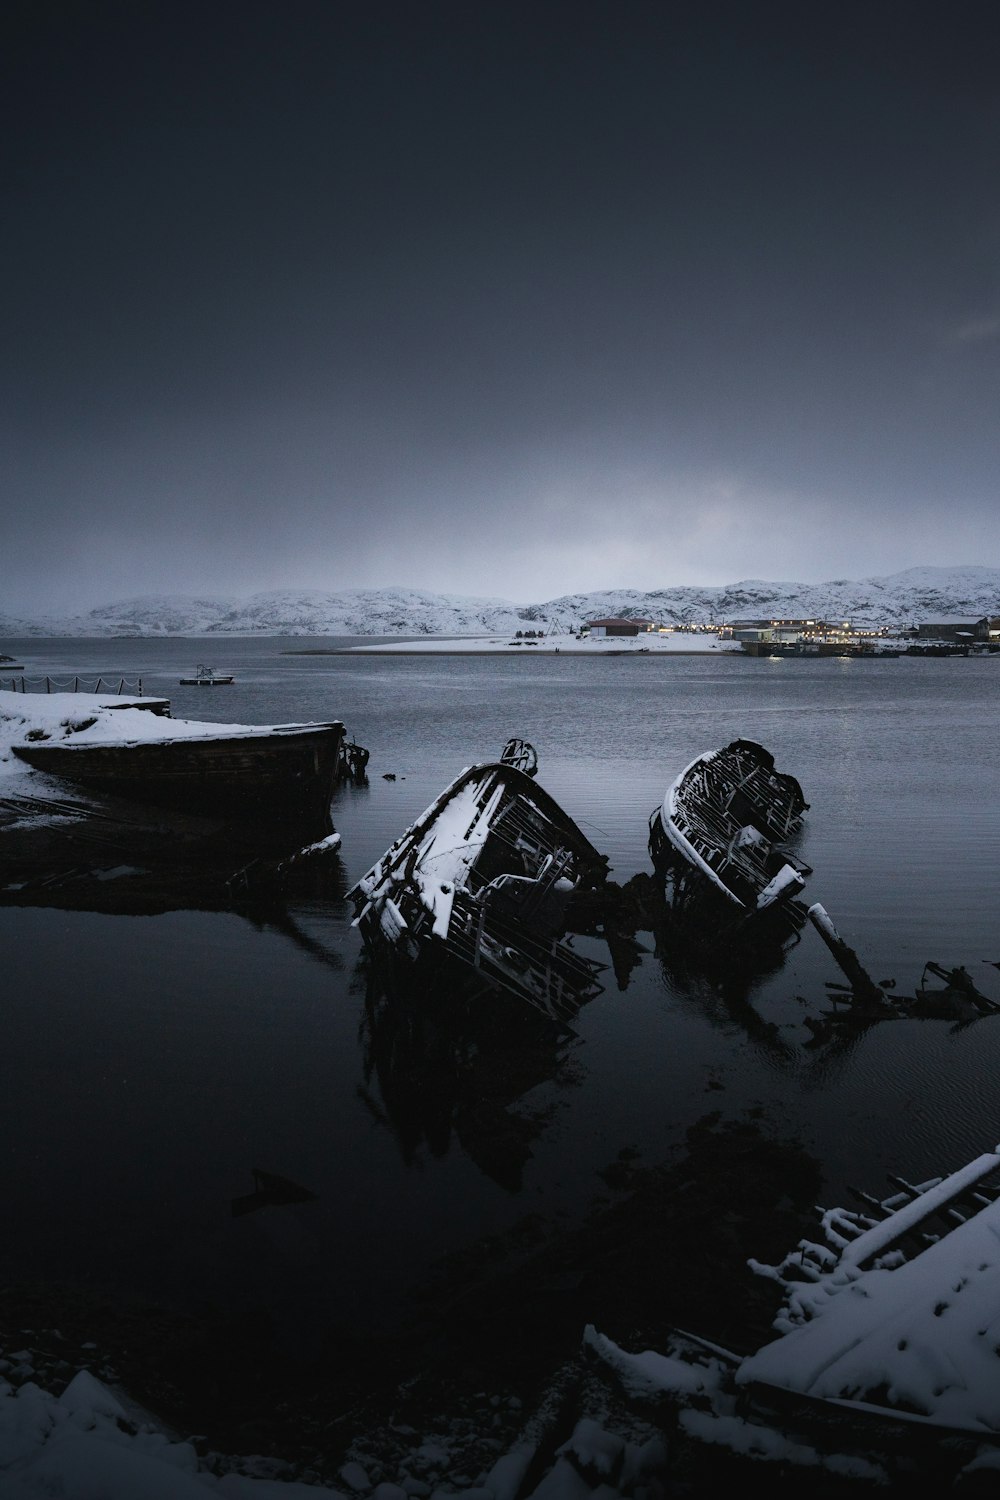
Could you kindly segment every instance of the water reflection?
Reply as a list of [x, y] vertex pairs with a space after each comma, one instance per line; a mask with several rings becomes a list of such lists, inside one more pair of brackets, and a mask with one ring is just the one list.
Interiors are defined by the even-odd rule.
[[686, 1005], [696, 1004], [701, 1014], [713, 1025], [729, 1030], [735, 1023], [755, 1046], [773, 1060], [788, 1062], [797, 1051], [782, 1034], [777, 1025], [763, 1017], [753, 1002], [753, 993], [766, 981], [779, 973], [786, 961], [787, 947], [759, 948], [742, 952], [720, 945], [714, 952], [704, 944], [700, 934], [694, 934], [670, 914], [655, 929], [656, 953], [668, 986]]
[[272, 899], [266, 903], [255, 902], [238, 911], [259, 930], [270, 930], [287, 938], [292, 945], [322, 965], [339, 973], [345, 969], [344, 957], [338, 948], [331, 947], [328, 941], [314, 936], [305, 926], [306, 919], [311, 916], [324, 924], [328, 923], [330, 912], [343, 904], [346, 879], [340, 857], [330, 856], [325, 859], [326, 868], [315, 872], [312, 881], [313, 897], [307, 901], [299, 884], [284, 889], [285, 900]]
[[773, 1024], [765, 1020], [753, 1005], [751, 995], [766, 980], [780, 973], [790, 950], [799, 942], [807, 911], [803, 904], [790, 900], [770, 914], [767, 923], [734, 928], [727, 910], [711, 890], [686, 890], [683, 901], [673, 900], [659, 877], [638, 873], [622, 886], [610, 885], [602, 896], [602, 905], [592, 907], [592, 931], [606, 938], [620, 990], [625, 989], [644, 951], [638, 935], [648, 933], [668, 988], [683, 1004], [693, 1004], [713, 1023], [727, 1028], [735, 1021], [762, 1050], [785, 1061], [794, 1053]]
[[418, 1165], [424, 1150], [437, 1159], [447, 1155], [454, 1140], [484, 1174], [513, 1194], [521, 1189], [523, 1170], [546, 1123], [545, 1116], [517, 1112], [513, 1106], [531, 1090], [553, 1080], [572, 1081], [571, 1058], [577, 1039], [567, 1027], [538, 1013], [512, 1005], [508, 997], [416, 983], [402, 985], [368, 959], [362, 964], [366, 983], [360, 1034], [364, 1079], [360, 1093], [375, 1118], [392, 1130], [407, 1166]]
[[0, 891], [0, 903], [126, 915], [151, 915], [174, 910], [241, 911], [282, 902], [290, 891], [307, 891], [319, 884], [325, 897], [341, 901], [346, 886], [336, 853], [338, 841], [329, 812], [291, 818], [217, 818], [148, 806], [129, 800], [102, 797], [99, 801], [77, 798], [44, 799], [6, 798], [0, 810], [4, 841], [4, 879]]

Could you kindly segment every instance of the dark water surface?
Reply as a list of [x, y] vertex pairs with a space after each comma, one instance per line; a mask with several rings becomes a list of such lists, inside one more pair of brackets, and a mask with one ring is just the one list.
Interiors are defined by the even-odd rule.
[[[533, 1215], [569, 1225], [609, 1192], [600, 1174], [626, 1150], [652, 1166], [681, 1150], [686, 1129], [712, 1109], [734, 1119], [759, 1110], [768, 1130], [798, 1139], [823, 1162], [830, 1205], [853, 1183], [880, 1192], [890, 1171], [921, 1181], [1000, 1141], [1000, 1016], [967, 1025], [901, 1019], [870, 1028], [844, 1047], [814, 1047], [803, 1019], [826, 1009], [826, 983], [844, 977], [810, 926], [783, 966], [734, 995], [676, 969], [645, 932], [641, 964], [582, 1010], [571, 1039], [543, 1043], [498, 1020], [492, 1043], [455, 1061], [456, 1038], [396, 1039], [372, 1071], [360, 945], [344, 900], [302, 901], [284, 929], [230, 913], [176, 912], [141, 918], [39, 908], [0, 908], [3, 973], [3, 1276], [43, 1275], [128, 1286], [193, 1305], [233, 1302], [276, 1316], [292, 1344], [328, 1327], [390, 1326], [402, 1295], [440, 1259]], [[1000, 944], [1000, 659], [776, 660], [706, 657], [585, 659], [284, 654], [346, 643], [317, 640], [131, 640], [14, 642], [28, 674], [142, 675], [145, 693], [169, 696], [174, 716], [241, 724], [339, 719], [371, 753], [368, 787], [339, 789], [333, 807], [345, 890], [466, 764], [494, 757], [511, 734], [532, 740], [540, 755], [539, 779], [610, 858], [617, 882], [650, 870], [646, 822], [669, 782], [693, 756], [740, 736], [759, 739], [801, 783], [810, 807], [799, 851], [814, 868], [805, 896], [822, 903], [873, 976], [911, 994], [927, 961], [965, 966], [995, 996]], [[287, 1175], [319, 1195], [313, 1204], [232, 1217], [231, 1199], [251, 1190], [254, 1166]], [[237, 675], [233, 687], [205, 690], [178, 686], [200, 659]], [[578, 945], [606, 960], [596, 939]]]

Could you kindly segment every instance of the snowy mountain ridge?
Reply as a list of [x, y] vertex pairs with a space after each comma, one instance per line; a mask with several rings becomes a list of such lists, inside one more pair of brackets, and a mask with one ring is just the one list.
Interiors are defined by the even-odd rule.
[[479, 635], [533, 628], [554, 631], [572, 631], [588, 619], [617, 615], [649, 617], [667, 623], [720, 623], [749, 618], [820, 618], [876, 626], [909, 626], [924, 620], [971, 619], [1000, 614], [1000, 568], [966, 567], [917, 567], [887, 576], [809, 584], [751, 579], [717, 587], [679, 586], [650, 591], [616, 589], [566, 595], [543, 603], [520, 605], [498, 598], [476, 598], [401, 588], [326, 591], [285, 589], [257, 593], [244, 599], [156, 595], [115, 602], [72, 617], [25, 620], [0, 612], [0, 635], [7, 637], [201, 636], [205, 635], [364, 636]]

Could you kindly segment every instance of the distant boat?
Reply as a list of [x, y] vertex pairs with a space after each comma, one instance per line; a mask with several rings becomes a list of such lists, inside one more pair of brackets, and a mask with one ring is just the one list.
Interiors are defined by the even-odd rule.
[[179, 685], [207, 686], [228, 685], [234, 682], [234, 675], [220, 674], [212, 668], [202, 665], [198, 665], [195, 677], [180, 679]]
[[183, 733], [172, 735], [166, 719], [162, 738], [86, 740], [83, 733], [65, 740], [11, 746], [15, 755], [36, 769], [86, 787], [142, 802], [218, 814], [253, 809], [255, 816], [282, 815], [293, 809], [301, 813], [329, 813], [345, 726], [339, 722], [232, 728], [186, 721]]

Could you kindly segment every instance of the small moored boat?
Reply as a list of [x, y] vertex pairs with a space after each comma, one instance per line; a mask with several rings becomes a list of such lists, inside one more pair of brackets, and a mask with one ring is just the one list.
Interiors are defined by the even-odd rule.
[[234, 676], [230, 674], [220, 674], [214, 669], [204, 665], [198, 665], [195, 676], [178, 680], [180, 685], [207, 686], [230, 685], [235, 681]]
[[662, 804], [650, 817], [649, 850], [656, 869], [674, 881], [675, 891], [686, 887], [686, 877], [692, 876], [697, 886], [714, 892], [742, 915], [756, 915], [787, 901], [803, 889], [809, 869], [783, 846], [799, 829], [807, 806], [797, 779], [776, 770], [771, 754], [755, 741], [738, 739], [721, 749], [702, 754], [689, 764], [670, 786]]
[[569, 903], [576, 889], [603, 885], [608, 863], [549, 794], [533, 783], [538, 757], [527, 742], [511, 740], [498, 762], [473, 765], [462, 772], [350, 890], [357, 926], [369, 950], [390, 953], [409, 966], [431, 969], [446, 959], [463, 966], [490, 988], [511, 992], [551, 1016], [562, 1019], [603, 989], [597, 977], [605, 966], [580, 955], [565, 941]]

